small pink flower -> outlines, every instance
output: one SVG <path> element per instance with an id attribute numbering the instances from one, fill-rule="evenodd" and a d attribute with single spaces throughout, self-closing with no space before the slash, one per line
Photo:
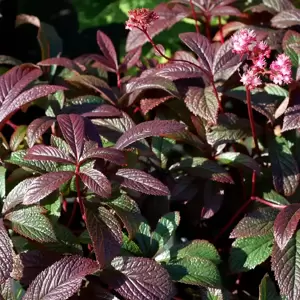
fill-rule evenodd
<path id="1" fill-rule="evenodd" d="M 238 54 L 245 54 L 252 50 L 255 45 L 256 41 L 256 35 L 254 31 L 252 30 L 246 29 L 242 29 L 235 34 L 234 34 L 232 38 L 233 42 L 233 52 L 237 53 Z"/>
<path id="2" fill-rule="evenodd" d="M 280 54 L 275 61 L 272 62 L 270 66 L 270 72 L 271 70 L 270 79 L 276 84 L 277 84 L 281 85 L 285 83 L 287 84 L 291 82 L 292 78 L 291 77 L 292 73 L 291 69 L 292 65 L 290 60 L 289 57 L 284 54 Z"/>
<path id="3" fill-rule="evenodd" d="M 240 81 L 249 89 L 253 89 L 258 86 L 262 84 L 262 83 L 261 79 L 260 79 L 255 71 L 256 70 L 250 69 L 245 73 L 243 74 Z"/>
<path id="4" fill-rule="evenodd" d="M 126 29 L 132 30 L 134 28 L 138 28 L 142 30 L 146 30 L 152 23 L 154 21 L 160 18 L 159 17 L 154 11 L 153 11 L 146 8 L 143 8 L 139 9 L 135 9 L 128 12 L 129 16 L 129 20 L 127 21 L 126 22 Z"/>

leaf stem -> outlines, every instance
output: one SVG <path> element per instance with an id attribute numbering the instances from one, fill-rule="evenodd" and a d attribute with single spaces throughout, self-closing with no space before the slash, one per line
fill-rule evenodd
<path id="1" fill-rule="evenodd" d="M 80 166 L 79 163 L 76 167 L 75 174 L 75 181 L 77 193 L 77 200 L 79 204 L 82 217 L 83 221 L 87 220 L 86 219 L 85 211 L 84 208 L 83 203 L 81 197 L 80 189 L 80 185 L 79 170 Z M 74 204 L 75 206 L 75 203 Z"/>
<path id="2" fill-rule="evenodd" d="M 210 16 L 206 16 L 205 19 L 205 25 L 206 35 L 209 41 L 211 41 L 210 25 Z"/>
<path id="3" fill-rule="evenodd" d="M 6 124 L 12 128 L 12 129 L 16 130 L 18 126 L 9 120 L 8 121 L 7 119 Z"/>
<path id="4" fill-rule="evenodd" d="M 247 86 L 246 89 L 246 94 L 247 106 L 249 119 L 251 128 L 252 136 L 254 141 L 255 149 L 256 153 L 259 153 L 260 150 L 259 149 L 257 137 L 255 125 L 252 108 L 251 101 L 251 93 L 249 88 Z"/>
<path id="5" fill-rule="evenodd" d="M 190 0 L 190 4 L 192 12 L 192 13 L 195 23 L 196 32 L 199 34 L 200 34 L 200 30 L 198 25 L 197 16 L 195 10 L 194 5 L 192 1 L 193 0 Z"/>
<path id="6" fill-rule="evenodd" d="M 236 212 L 231 218 L 227 224 L 225 225 L 214 239 L 214 242 L 216 242 L 229 228 L 236 220 L 240 215 L 240 214 L 244 212 L 244 211 L 249 205 L 252 201 L 252 198 L 249 198 Z"/>
<path id="7" fill-rule="evenodd" d="M 187 60 L 179 59 L 174 59 L 165 55 L 157 46 L 152 39 L 149 34 L 147 30 L 144 30 L 139 28 L 146 36 L 153 47 L 162 57 L 169 61 L 176 62 L 182 62 L 187 63 L 194 66 L 195 67 L 199 69 L 212 81 L 212 74 L 211 74 L 200 66 L 195 64 L 194 63 Z"/>
<path id="8" fill-rule="evenodd" d="M 222 17 L 218 16 L 218 23 L 220 34 L 221 43 L 224 44 L 224 43 L 223 28 L 221 20 L 221 18 Z"/>
<path id="9" fill-rule="evenodd" d="M 251 197 L 252 200 L 258 202 L 259 202 L 268 206 L 276 209 L 280 209 L 280 210 L 285 208 L 286 206 L 287 205 L 283 205 L 271 203 L 259 197 Z"/>
<path id="10" fill-rule="evenodd" d="M 120 72 L 118 69 L 116 73 L 117 77 L 117 85 L 120 90 L 121 88 L 121 83 Z"/>

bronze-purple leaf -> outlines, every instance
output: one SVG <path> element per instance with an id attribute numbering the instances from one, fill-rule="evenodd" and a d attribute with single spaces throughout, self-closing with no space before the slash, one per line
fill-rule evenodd
<path id="1" fill-rule="evenodd" d="M 14 98 L 12 99 L 12 94 L 8 94 L 8 96 L 5 100 L 0 108 L 0 129 L 2 125 L 3 126 L 5 120 L 9 118 L 10 116 L 24 105 L 29 103 L 39 98 L 43 97 L 60 90 L 65 90 L 65 88 L 61 86 L 49 85 L 39 85 L 25 91 Z"/>
<path id="2" fill-rule="evenodd" d="M 121 72 L 124 71 L 125 71 L 136 65 L 141 55 L 142 48 L 141 47 L 137 47 L 137 48 L 130 50 L 125 56 L 123 62 L 120 66 L 119 69 Z"/>
<path id="3" fill-rule="evenodd" d="M 212 47 L 208 39 L 204 36 L 197 33 L 191 32 L 187 33 L 183 33 L 179 35 L 180 39 L 197 55 L 201 63 L 201 68 L 202 68 L 206 71 L 206 75 L 210 76 L 212 73 L 213 56 L 214 52 Z"/>
<path id="4" fill-rule="evenodd" d="M 121 115 L 121 114 L 120 110 L 115 107 L 111 105 L 105 104 L 101 104 L 103 105 L 98 106 L 90 111 L 82 114 L 80 114 L 84 117 L 95 118 L 114 117 L 120 117 Z"/>
<path id="5" fill-rule="evenodd" d="M 297 229 L 300 218 L 300 204 L 296 203 L 294 204 L 288 205 L 288 206 L 280 211 L 275 220 L 274 225 L 274 234 L 275 240 L 278 246 L 281 250 L 284 249 L 287 244 Z"/>
<path id="6" fill-rule="evenodd" d="M 54 58 L 49 58 L 39 62 L 38 65 L 43 66 L 47 66 L 56 65 L 73 70 L 79 73 L 82 73 L 80 72 L 84 71 L 85 67 L 81 65 L 80 66 L 74 61 L 68 58 L 62 57 L 52 57 Z"/>
<path id="7" fill-rule="evenodd" d="M 104 56 L 106 61 L 107 66 L 111 67 L 113 71 L 115 71 L 119 68 L 118 67 L 117 55 L 113 44 L 109 37 L 101 31 L 99 29 L 97 32 L 97 41 L 98 45 Z"/>
<path id="8" fill-rule="evenodd" d="M 4 283 L 10 276 L 11 271 L 12 273 L 13 267 L 13 248 L 12 243 L 7 232 L 3 222 L 3 219 L 0 219 L 0 284 Z"/>
<path id="9" fill-rule="evenodd" d="M 99 207 L 98 210 L 92 209 L 85 206 L 87 228 L 93 243 L 95 254 L 98 262 L 102 268 L 106 265 L 116 256 L 120 253 L 122 241 L 122 232 L 118 220 L 111 214 L 109 210 L 103 207 Z"/>
<path id="10" fill-rule="evenodd" d="M 70 171 L 60 171 L 58 172 L 53 172 L 44 174 L 38 177 L 33 181 L 29 187 L 27 192 L 25 195 L 23 202 L 24 205 L 30 205 L 35 203 L 41 200 L 57 189 L 63 184 L 65 183 L 73 177 L 74 173 Z"/>
<path id="11" fill-rule="evenodd" d="M 115 148 L 119 149 L 123 149 L 129 145 L 137 141 L 148 137 L 155 136 L 160 136 L 179 132 L 184 130 L 185 125 L 175 121 L 161 120 L 156 120 L 152 121 L 147 121 L 139 124 L 131 128 L 124 133 L 118 140 L 115 145 Z"/>
<path id="12" fill-rule="evenodd" d="M 61 115 L 58 115 L 57 118 L 58 123 L 62 133 L 66 141 L 70 146 L 75 157 L 78 162 L 80 158 L 82 153 L 84 141 L 85 133 L 85 129 L 84 120 L 81 116 L 74 114 L 65 114 Z"/>
<path id="13" fill-rule="evenodd" d="M 281 12 L 272 18 L 271 22 L 273 27 L 280 28 L 284 28 L 291 27 L 297 25 L 299 25 L 300 21 L 300 9 L 292 9 L 290 10 L 285 10 Z"/>
<path id="14" fill-rule="evenodd" d="M 167 271 L 154 260 L 153 259 L 138 257 L 128 257 L 124 256 L 115 258 L 112 262 L 112 266 L 124 275 L 111 281 L 106 282 L 123 297 L 126 299 L 135 300 L 162 300 L 171 299 L 174 294 L 174 289 L 173 284 Z"/>
<path id="15" fill-rule="evenodd" d="M 12 189 L 4 200 L 3 206 L 2 209 L 2 213 L 5 214 L 10 210 L 19 204 L 23 202 L 24 197 L 33 181 L 36 179 L 34 178 L 28 178 L 20 182 Z"/>
<path id="16" fill-rule="evenodd" d="M 26 293 L 23 298 L 23 300 L 41 299 L 62 300 L 69 299 L 80 287 L 84 276 L 95 273 L 99 267 L 97 263 L 90 259 L 75 255 L 73 256 L 68 256 L 54 263 L 54 264 L 42 271 L 30 285 Z"/>
<path id="17" fill-rule="evenodd" d="M 85 169 L 80 171 L 80 177 L 83 183 L 92 191 L 98 195 L 104 198 L 109 198 L 111 194 L 111 185 L 109 181 L 105 175 L 101 172 L 99 170 L 93 169 Z"/>
<path id="18" fill-rule="evenodd" d="M 137 169 L 121 169 L 115 174 L 125 179 L 122 182 L 122 186 L 147 194 L 152 195 L 156 195 L 165 196 L 170 194 L 169 190 L 167 186 L 166 186 L 157 179 L 145 172 Z"/>
<path id="19" fill-rule="evenodd" d="M 88 159 L 93 159 L 98 158 L 103 159 L 116 164 L 119 165 L 124 165 L 126 164 L 125 155 L 122 151 L 114 148 L 92 148 L 83 153 L 82 157 L 82 161 L 84 161 Z"/>
<path id="20" fill-rule="evenodd" d="M 41 145 L 34 145 L 34 146 L 27 150 L 27 154 L 24 158 L 28 160 L 52 161 L 60 163 L 74 164 L 75 163 L 74 159 L 73 159 L 66 154 L 66 153 L 59 149 L 51 146 Z"/>
<path id="21" fill-rule="evenodd" d="M 38 139 L 52 126 L 55 121 L 53 118 L 46 116 L 41 116 L 43 117 L 39 118 L 36 119 L 28 125 L 27 132 L 27 142 L 29 147 L 32 147 L 36 141 Z"/>

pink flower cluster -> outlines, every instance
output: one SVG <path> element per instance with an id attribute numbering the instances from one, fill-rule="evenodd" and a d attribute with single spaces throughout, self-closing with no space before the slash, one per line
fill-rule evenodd
<path id="1" fill-rule="evenodd" d="M 284 54 L 280 54 L 275 61 L 271 63 L 269 72 L 266 69 L 266 58 L 270 57 L 271 50 L 269 46 L 263 41 L 257 41 L 256 33 L 252 30 L 247 29 L 243 29 L 238 32 L 232 37 L 233 52 L 242 55 L 247 55 L 253 64 L 241 77 L 241 82 L 249 89 L 253 89 L 258 86 L 262 84 L 261 80 L 260 75 L 265 75 L 269 74 L 270 78 L 274 83 L 279 85 L 286 84 L 290 83 L 292 79 L 291 76 L 291 62 L 289 58 Z"/>
<path id="2" fill-rule="evenodd" d="M 159 19 L 159 16 L 153 11 L 146 8 L 140 8 L 142 9 L 137 9 L 131 10 L 128 12 L 129 16 L 129 20 L 127 21 L 126 22 L 126 29 L 132 30 L 134 28 L 138 28 L 144 31 L 151 25 L 153 21 Z"/>

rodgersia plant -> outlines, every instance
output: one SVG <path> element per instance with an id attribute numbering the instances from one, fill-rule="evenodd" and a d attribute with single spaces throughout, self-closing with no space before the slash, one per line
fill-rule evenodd
<path id="1" fill-rule="evenodd" d="M 48 56 L 41 28 L 38 37 L 42 52 L 42 61 L 35 64 L 24 64 L 10 57 L 0 56 L 1 65 L 8 70 L 0 78 L 0 138 L 0 187 L 1 206 L 0 229 L 0 299 L 126 299 L 131 300 L 178 299 L 299 299 L 299 163 L 299 100 L 300 12 L 289 0 L 264 0 L 255 6 L 241 6 L 235 1 L 178 0 L 160 4 L 152 10 L 145 8 L 132 8 L 125 26 L 129 31 L 126 43 L 126 56 L 119 58 L 110 38 L 99 30 L 96 37 L 100 53 L 82 55 L 74 59 Z M 156 43 L 156 35 L 185 18 L 191 18 L 195 24 L 194 32 L 179 33 L 182 48 L 169 55 L 162 45 Z M 153 57 L 144 58 L 142 48 L 147 41 L 153 46 Z M 31 16 L 21 15 L 22 23 L 39 24 L 39 20 Z"/>

